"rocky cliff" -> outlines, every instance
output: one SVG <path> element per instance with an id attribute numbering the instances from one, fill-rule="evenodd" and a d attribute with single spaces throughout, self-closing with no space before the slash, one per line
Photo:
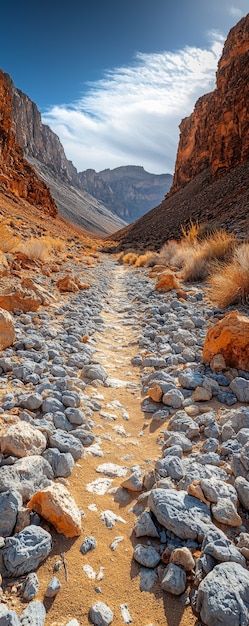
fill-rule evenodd
<path id="1" fill-rule="evenodd" d="M 238 22 L 228 35 L 218 67 L 216 88 L 213 92 L 203 96 L 197 101 L 193 113 L 181 122 L 179 144 L 172 187 L 163 202 L 133 224 L 115 235 L 115 239 L 121 242 L 123 247 L 152 247 L 159 249 L 166 240 L 172 238 L 181 239 L 182 229 L 192 218 L 193 221 L 218 223 L 242 237 L 249 237 L 249 217 L 248 213 L 249 197 L 249 14 Z"/>
<path id="2" fill-rule="evenodd" d="M 97 198 L 102 200 L 107 207 L 128 222 L 134 221 L 151 209 L 161 201 L 169 190 L 172 183 L 172 175 L 168 174 L 157 175 L 146 172 L 143 167 L 137 166 L 123 166 L 116 168 L 103 170 L 98 173 L 91 169 L 79 173 L 80 180 L 87 191 Z"/>
<path id="3" fill-rule="evenodd" d="M 249 160 L 249 106 L 248 102 L 249 90 L 248 74 L 249 62 L 249 15 L 247 15 L 230 31 L 224 46 L 223 53 L 218 65 L 216 87 L 213 92 L 203 96 L 197 101 L 193 113 L 182 121 L 180 125 L 180 136 L 172 188 L 171 193 L 175 192 L 206 168 L 210 170 L 212 177 L 223 174 L 234 166 Z"/>
<path id="4" fill-rule="evenodd" d="M 47 186 L 38 177 L 36 173 L 23 156 L 23 151 L 16 141 L 12 126 L 12 99 L 8 84 L 4 73 L 0 70 L 0 156 L 0 190 L 7 195 L 25 199 L 34 206 L 48 213 L 54 217 L 57 213 L 57 206 Z"/>

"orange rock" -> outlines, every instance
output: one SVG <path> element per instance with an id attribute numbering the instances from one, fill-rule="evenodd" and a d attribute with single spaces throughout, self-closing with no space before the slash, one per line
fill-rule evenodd
<path id="1" fill-rule="evenodd" d="M 15 339 L 15 333 L 14 324 L 11 315 L 5 310 L 1 310 L 0 308 L 0 350 L 3 350 L 8 347 L 12 345 Z"/>
<path id="2" fill-rule="evenodd" d="M 200 484 L 197 483 L 197 481 L 192 481 L 194 482 L 187 486 L 187 492 L 188 494 L 197 498 L 208 506 L 209 509 L 210 507 L 210 502 L 207 501 L 205 497 L 201 488 Z"/>
<path id="3" fill-rule="evenodd" d="M 67 489 L 61 483 L 54 483 L 40 491 L 36 492 L 28 503 L 27 506 L 35 511 L 45 519 L 55 526 L 56 530 L 60 533 L 62 533 L 68 538 L 72 538 L 81 534 L 81 514 L 73 498 Z"/>
<path id="4" fill-rule="evenodd" d="M 18 286 L 9 291 L 6 290 L 0 294 L 0 307 L 8 311 L 12 311 L 18 309 L 24 312 L 36 311 L 42 303 L 42 301 L 38 294 L 31 290 L 24 289 L 20 286 Z"/>
<path id="5" fill-rule="evenodd" d="M 75 280 L 75 277 L 73 277 L 68 274 L 62 278 L 59 279 L 56 284 L 60 291 L 76 292 L 80 289 L 79 288 Z"/>
<path id="6" fill-rule="evenodd" d="M 0 250 L 0 276 L 5 276 L 9 274 L 9 267 L 8 262 L 4 253 Z"/>
<path id="7" fill-rule="evenodd" d="M 249 318 L 241 314 L 237 311 L 233 311 L 227 314 L 212 327 L 208 330 L 205 341 L 202 355 L 203 361 L 209 363 L 215 355 L 220 354 L 224 357 L 227 366 L 249 371 Z"/>
<path id="8" fill-rule="evenodd" d="M 161 402 L 163 394 L 161 387 L 156 383 L 154 383 L 148 392 L 148 395 L 153 401 L 157 402 Z"/>
<path id="9" fill-rule="evenodd" d="M 163 272 L 160 277 L 158 282 L 156 283 L 155 288 L 157 290 L 168 291 L 179 288 L 179 284 L 175 276 L 172 272 L 168 271 L 167 272 Z"/>

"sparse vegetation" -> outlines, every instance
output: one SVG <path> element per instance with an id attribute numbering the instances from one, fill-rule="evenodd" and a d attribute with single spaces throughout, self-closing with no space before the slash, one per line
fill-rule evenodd
<path id="1" fill-rule="evenodd" d="M 7 225 L 6 221 L 0 224 L 0 250 L 5 253 L 10 252 L 14 249 L 19 245 L 21 241 L 21 237 L 20 236 L 15 234 L 10 226 Z"/>
<path id="2" fill-rule="evenodd" d="M 211 300 L 222 309 L 234 304 L 240 303 L 244 304 L 249 302 L 249 243 L 245 243 L 239 245 L 234 254 L 233 260 L 211 276 L 208 282 L 211 286 L 209 289 L 209 295 Z"/>
<path id="3" fill-rule="evenodd" d="M 54 238 L 48 235 L 40 238 L 31 237 L 24 242 L 20 243 L 15 247 L 15 251 L 20 252 L 29 258 L 37 260 L 44 262 L 48 262 L 53 252 L 58 251 L 62 251 L 65 245 L 63 241 L 59 237 Z"/>
<path id="4" fill-rule="evenodd" d="M 232 257 L 236 244 L 235 236 L 222 231 L 215 233 L 201 242 L 194 243 L 192 254 L 185 263 L 182 270 L 182 279 L 187 282 L 201 281 L 206 279 L 215 269 L 218 263 L 225 263 L 230 261 Z"/>

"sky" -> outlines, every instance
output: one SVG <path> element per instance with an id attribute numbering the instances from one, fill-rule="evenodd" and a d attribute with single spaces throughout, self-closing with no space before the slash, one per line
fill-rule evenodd
<path id="1" fill-rule="evenodd" d="M 214 89 L 217 66 L 228 31 L 249 11 L 249 0 L 42 0 L 14 0 L 9 3 L 5 2 L 1 9 L 0 68 L 10 75 L 16 86 L 35 102 L 42 115 L 42 119 L 59 137 L 68 157 L 80 171 L 90 168 L 99 171 L 124 165 L 140 165 L 153 174 L 173 173 L 179 136 L 179 122 L 190 114 L 198 97 Z"/>

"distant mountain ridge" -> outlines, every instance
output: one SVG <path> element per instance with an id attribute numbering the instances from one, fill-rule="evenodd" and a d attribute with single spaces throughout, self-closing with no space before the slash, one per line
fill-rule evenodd
<path id="1" fill-rule="evenodd" d="M 158 175 L 146 172 L 143 167 L 129 165 L 120 167 L 113 169 L 106 169 L 97 173 L 94 169 L 88 169 L 78 174 L 83 186 L 95 197 L 102 200 L 107 207 L 125 220 L 129 222 L 136 220 L 160 202 L 169 190 L 171 186 L 173 178 L 171 174 L 162 174 Z"/>

